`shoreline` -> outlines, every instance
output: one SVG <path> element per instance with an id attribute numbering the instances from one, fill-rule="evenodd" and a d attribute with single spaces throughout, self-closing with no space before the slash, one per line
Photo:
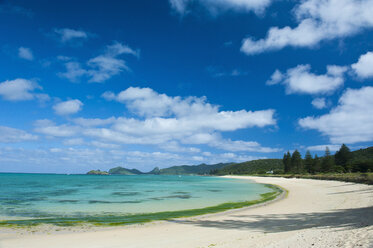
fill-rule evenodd
<path id="1" fill-rule="evenodd" d="M 163 221 L 152 222 L 144 225 L 133 225 L 110 228 L 84 229 L 77 233 L 41 233 L 33 234 L 7 233 L 0 229 L 0 247 L 5 248 L 22 247 L 39 248 L 50 247 L 50 244 L 57 244 L 53 247 L 88 247 L 92 248 L 111 247 L 180 247 L 184 248 L 197 247 L 311 247 L 371 247 L 373 243 L 373 186 L 332 181 L 324 181 L 309 179 L 264 178 L 257 177 L 237 176 L 236 178 L 254 180 L 258 183 L 273 184 L 289 190 L 289 195 L 273 202 L 213 214 Z"/>
<path id="2" fill-rule="evenodd" d="M 167 221 L 177 219 L 219 214 L 232 211 L 254 207 L 259 207 L 274 202 L 283 198 L 287 194 L 287 190 L 277 185 L 267 184 L 261 184 L 273 191 L 260 194 L 258 199 L 252 200 L 244 200 L 236 202 L 226 202 L 216 205 L 193 209 L 187 209 L 172 211 L 154 212 L 134 214 L 130 215 L 90 216 L 80 218 L 72 217 L 59 217 L 37 218 L 10 219 L 6 220 L 0 220 L 0 228 L 17 229 L 28 229 L 32 232 L 39 232 L 40 230 L 39 225 L 47 225 L 49 230 L 72 228 L 78 230 L 83 226 L 90 227 L 100 227 L 105 228 L 109 227 L 146 224 L 152 222 Z M 222 178 L 233 178 L 228 176 L 222 176 Z"/>

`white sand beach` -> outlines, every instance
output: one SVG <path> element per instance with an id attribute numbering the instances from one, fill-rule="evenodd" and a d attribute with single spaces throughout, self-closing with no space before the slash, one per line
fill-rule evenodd
<path id="1" fill-rule="evenodd" d="M 269 178 L 255 177 L 238 177 L 252 179 L 260 183 L 276 184 L 288 190 L 288 196 L 278 201 L 257 207 L 241 209 L 217 214 L 170 221 L 155 222 L 144 225 L 134 225 L 112 228 L 96 228 L 85 231 L 81 230 L 53 232 L 44 231 L 35 233 L 19 231 L 10 231 L 6 229 L 0 229 L 0 248 L 7 248 L 75 248 L 117 248 L 121 247 L 132 248 L 187 248 L 222 247 L 228 248 L 253 247 L 373 247 L 373 186 L 351 183 L 302 179 Z"/>

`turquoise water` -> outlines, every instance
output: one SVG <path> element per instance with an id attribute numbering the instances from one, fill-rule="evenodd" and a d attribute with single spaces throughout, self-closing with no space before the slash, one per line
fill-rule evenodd
<path id="1" fill-rule="evenodd" d="M 39 174 L 0 174 L 0 220 L 9 220 L 43 218 L 82 218 L 96 216 L 121 216 L 191 209 L 196 209 L 219 205 L 228 202 L 238 202 L 255 200 L 261 198 L 260 194 L 274 191 L 263 185 L 244 180 L 213 177 L 191 176 L 169 176 L 147 175 L 123 176 L 67 175 Z"/>

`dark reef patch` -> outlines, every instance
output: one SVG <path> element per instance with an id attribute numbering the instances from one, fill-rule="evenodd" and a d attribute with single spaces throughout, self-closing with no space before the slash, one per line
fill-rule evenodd
<path id="1" fill-rule="evenodd" d="M 148 199 L 154 200 L 158 200 L 171 199 L 188 199 L 192 198 L 192 196 L 188 194 L 174 194 L 176 195 L 163 196 L 159 197 L 154 197 Z"/>
<path id="2" fill-rule="evenodd" d="M 210 189 L 207 191 L 212 192 L 222 192 L 222 190 L 214 189 Z"/>
<path id="3" fill-rule="evenodd" d="M 133 196 L 138 195 L 141 193 L 137 192 L 113 192 L 112 195 L 119 196 Z"/>
<path id="4" fill-rule="evenodd" d="M 62 189 L 60 190 L 48 191 L 43 193 L 43 195 L 52 196 L 59 196 L 68 195 L 78 192 L 78 189 Z"/>
<path id="5" fill-rule="evenodd" d="M 80 201 L 78 200 L 58 200 L 59 203 L 77 203 Z"/>

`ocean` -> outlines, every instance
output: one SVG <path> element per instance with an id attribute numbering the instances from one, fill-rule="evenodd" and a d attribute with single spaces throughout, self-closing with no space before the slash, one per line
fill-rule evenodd
<path id="1" fill-rule="evenodd" d="M 168 217 L 188 216 L 185 211 L 207 209 L 227 203 L 239 203 L 258 200 L 266 193 L 273 192 L 272 188 L 246 180 L 233 179 L 217 177 L 197 176 L 140 175 L 127 176 L 117 175 L 104 176 L 88 175 L 27 174 L 1 173 L 0 178 L 0 224 L 29 224 L 48 223 L 59 224 L 87 222 L 107 224 L 145 222 L 145 220 L 164 219 Z"/>

